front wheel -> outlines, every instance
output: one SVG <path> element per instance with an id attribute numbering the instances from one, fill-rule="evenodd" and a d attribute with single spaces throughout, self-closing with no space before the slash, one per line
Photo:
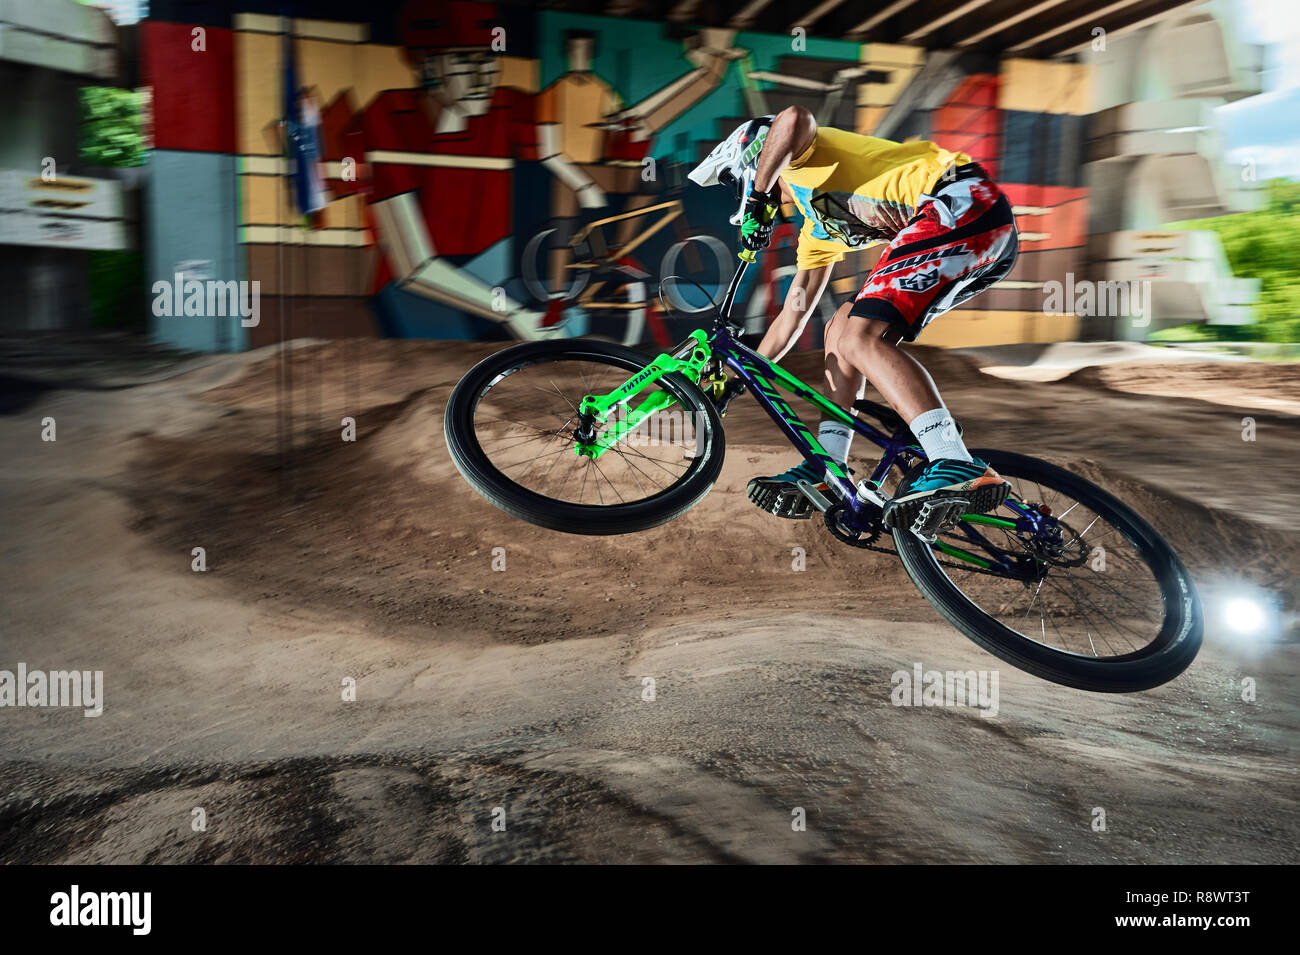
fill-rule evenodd
<path id="1" fill-rule="evenodd" d="M 925 597 L 950 623 L 983 648 L 1016 667 L 1059 684 L 1098 692 L 1133 692 L 1170 682 L 1191 664 L 1200 647 L 1203 624 L 1200 603 L 1190 574 L 1160 535 L 1126 504 L 1091 482 L 1047 462 L 1010 452 L 976 449 L 971 452 L 989 462 L 1014 488 L 1003 506 L 988 515 L 967 515 L 930 545 L 907 530 L 895 530 L 894 541 L 905 568 Z"/>
<path id="2" fill-rule="evenodd" d="M 635 407 L 653 397 L 660 408 L 597 457 L 576 454 L 579 411 L 584 396 L 610 393 L 650 363 L 645 356 L 629 348 L 599 340 L 573 339 L 522 344 L 505 349 L 480 362 L 459 382 L 448 400 L 444 425 L 447 448 L 456 467 L 474 490 L 507 513 L 542 527 L 576 534 L 605 535 L 641 531 L 675 519 L 700 501 L 717 479 L 724 457 L 724 436 L 714 405 L 694 383 L 677 372 L 665 375 L 633 396 L 629 404 Z M 606 422 L 595 424 L 597 440 L 617 426 L 627 407 L 619 406 Z"/>

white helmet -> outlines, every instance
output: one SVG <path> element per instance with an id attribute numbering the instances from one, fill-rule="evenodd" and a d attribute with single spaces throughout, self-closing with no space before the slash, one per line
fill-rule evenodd
<path id="1" fill-rule="evenodd" d="M 745 202 L 751 190 L 760 152 L 774 118 L 771 114 L 745 122 L 718 144 L 704 160 L 687 175 L 690 180 L 701 186 L 730 185 L 735 188 L 738 201 L 737 213 L 729 220 L 734 225 L 741 225 Z"/>

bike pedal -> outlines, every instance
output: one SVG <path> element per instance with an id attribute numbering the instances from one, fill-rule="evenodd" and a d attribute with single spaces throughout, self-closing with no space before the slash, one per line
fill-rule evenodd
<path id="1" fill-rule="evenodd" d="M 912 533 L 929 543 L 933 543 L 937 538 L 939 531 L 952 526 L 971 507 L 968 499 L 957 497 L 943 497 L 936 499 L 930 499 L 922 502 L 910 527 Z"/>
<path id="2" fill-rule="evenodd" d="M 778 517 L 795 520 L 805 520 L 811 517 L 813 507 L 808 498 L 796 490 L 785 490 L 757 481 L 751 481 L 747 488 L 747 497 L 759 508 Z"/>

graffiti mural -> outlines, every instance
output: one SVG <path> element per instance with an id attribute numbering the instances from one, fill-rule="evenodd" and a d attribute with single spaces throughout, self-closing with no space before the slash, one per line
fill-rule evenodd
<path id="1" fill-rule="evenodd" d="M 590 334 L 625 342 L 668 345 L 694 327 L 735 266 L 729 197 L 689 184 L 684 174 L 743 118 L 804 105 L 825 125 L 893 139 L 931 139 L 985 164 L 1014 202 L 1022 236 L 1022 256 L 1009 280 L 927 332 L 928 343 L 1044 340 L 1029 303 L 1042 281 L 1082 255 L 1087 206 L 1076 154 L 1086 103 L 1078 65 L 1037 63 L 1031 79 L 1017 73 L 1016 62 L 931 52 L 904 46 L 782 36 L 554 11 L 471 0 L 377 1 L 362 16 L 342 2 L 314 4 L 307 20 L 283 16 L 281 3 L 247 0 L 246 11 L 193 24 L 195 4 L 157 0 L 141 35 L 157 123 L 152 217 L 170 241 L 150 265 L 163 275 L 179 260 L 238 262 L 240 277 L 262 282 L 265 314 L 290 318 L 224 334 L 225 346 L 247 347 L 290 337 L 371 335 L 457 339 L 531 339 Z M 285 75 L 295 76 L 293 98 L 318 116 L 324 206 L 306 217 L 294 201 L 282 130 Z M 746 329 L 759 334 L 778 311 L 794 268 L 800 216 L 791 205 L 744 293 Z M 820 307 L 826 311 L 857 291 L 880 251 L 868 247 L 846 254 Z M 200 222 L 172 216 L 197 176 L 222 181 L 226 205 Z M 204 95 L 222 104 L 197 124 L 190 103 Z M 821 347 L 821 325 L 811 321 L 798 347 Z M 196 26 L 209 37 L 203 58 L 188 48 Z"/>

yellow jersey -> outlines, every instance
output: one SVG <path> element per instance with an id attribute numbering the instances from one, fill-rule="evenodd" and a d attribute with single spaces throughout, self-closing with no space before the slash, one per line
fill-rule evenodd
<path id="1" fill-rule="evenodd" d="M 797 267 L 802 270 L 824 266 L 842 260 L 846 252 L 892 239 L 914 215 L 921 196 L 929 191 L 947 167 L 971 162 L 968 154 L 947 151 L 931 141 L 901 143 L 827 127 L 819 127 L 812 145 L 792 162 L 781 175 L 804 218 L 797 245 Z"/>

